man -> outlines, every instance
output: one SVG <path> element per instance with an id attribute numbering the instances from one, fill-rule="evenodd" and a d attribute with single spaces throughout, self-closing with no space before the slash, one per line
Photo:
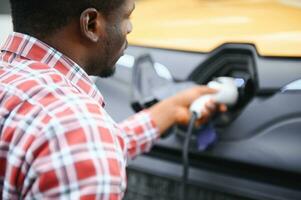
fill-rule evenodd
<path id="1" fill-rule="evenodd" d="M 132 30 L 130 19 L 131 13 L 134 9 L 134 0 L 46 0 L 42 1 L 34 0 L 11 0 L 13 25 L 15 32 L 11 34 L 1 49 L 0 60 L 0 112 L 1 116 L 0 143 L 0 193 L 2 199 L 122 199 L 126 186 L 126 157 L 134 157 L 149 150 L 153 143 L 167 128 L 176 123 L 188 123 L 190 116 L 188 108 L 193 101 L 201 95 L 215 92 L 205 87 L 196 87 L 183 92 L 157 104 L 148 110 L 143 111 L 117 125 L 104 110 L 104 102 L 101 94 L 87 75 L 107 77 L 113 74 L 115 70 L 115 64 L 127 46 L 126 37 Z M 200 123 L 206 120 L 215 110 L 216 106 L 212 101 L 207 106 Z"/>

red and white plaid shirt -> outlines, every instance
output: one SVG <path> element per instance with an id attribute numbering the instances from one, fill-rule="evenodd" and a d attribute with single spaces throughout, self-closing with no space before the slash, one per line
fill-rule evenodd
<path id="1" fill-rule="evenodd" d="M 157 128 L 152 121 L 148 112 L 144 111 L 135 115 L 122 123 L 116 124 L 110 117 L 103 108 L 104 102 L 101 94 L 85 72 L 73 61 L 54 49 L 40 41 L 25 34 L 13 33 L 9 37 L 1 49 L 0 60 L 0 199 L 99 199 L 116 200 L 122 198 L 126 187 L 126 157 L 134 157 L 140 153 L 148 151 L 159 134 Z"/>

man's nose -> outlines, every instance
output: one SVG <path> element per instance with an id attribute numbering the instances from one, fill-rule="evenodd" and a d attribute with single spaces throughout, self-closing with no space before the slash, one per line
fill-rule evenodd
<path id="1" fill-rule="evenodd" d="M 127 28 L 127 34 L 131 33 L 133 29 L 132 22 L 129 22 Z"/>

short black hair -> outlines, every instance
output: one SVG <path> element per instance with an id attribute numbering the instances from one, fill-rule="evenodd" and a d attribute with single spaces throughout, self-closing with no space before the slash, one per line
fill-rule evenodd
<path id="1" fill-rule="evenodd" d="M 14 31 L 23 33 L 28 34 L 34 36 L 45 37 L 54 33 L 61 28 L 69 23 L 73 19 L 80 16 L 83 11 L 88 8 L 94 8 L 101 12 L 105 16 L 115 9 L 121 6 L 125 0 L 41 0 L 10 0 L 11 6 L 12 16 Z"/>

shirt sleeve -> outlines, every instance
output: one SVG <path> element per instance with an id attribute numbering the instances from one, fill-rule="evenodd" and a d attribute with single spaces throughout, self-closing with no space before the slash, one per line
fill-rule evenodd
<path id="1" fill-rule="evenodd" d="M 40 135 L 44 136 L 36 140 L 29 151 L 33 153 L 34 161 L 25 181 L 26 188 L 31 188 L 23 199 L 55 199 L 59 198 L 64 199 L 97 199 L 120 200 L 123 198 L 126 185 L 125 161 L 123 150 L 117 137 L 114 137 L 114 132 L 108 124 L 108 122 L 95 116 L 91 118 L 91 113 L 86 116 L 78 117 L 70 116 L 64 120 L 47 119 L 51 121 Z M 132 158 L 141 153 L 149 150 L 154 142 L 159 136 L 159 132 L 148 111 L 143 111 L 122 122 L 117 132 L 124 135 L 123 142 L 127 143 L 127 154 Z M 93 109 L 89 110 L 97 110 L 97 108 Z"/>
<path id="2" fill-rule="evenodd" d="M 127 157 L 134 159 L 136 156 L 142 153 L 148 152 L 151 148 L 155 140 L 159 138 L 160 134 L 159 135 L 159 130 L 151 116 L 148 110 L 144 110 L 132 116 L 119 124 L 119 128 L 122 130 L 125 140 L 127 148 Z"/>

